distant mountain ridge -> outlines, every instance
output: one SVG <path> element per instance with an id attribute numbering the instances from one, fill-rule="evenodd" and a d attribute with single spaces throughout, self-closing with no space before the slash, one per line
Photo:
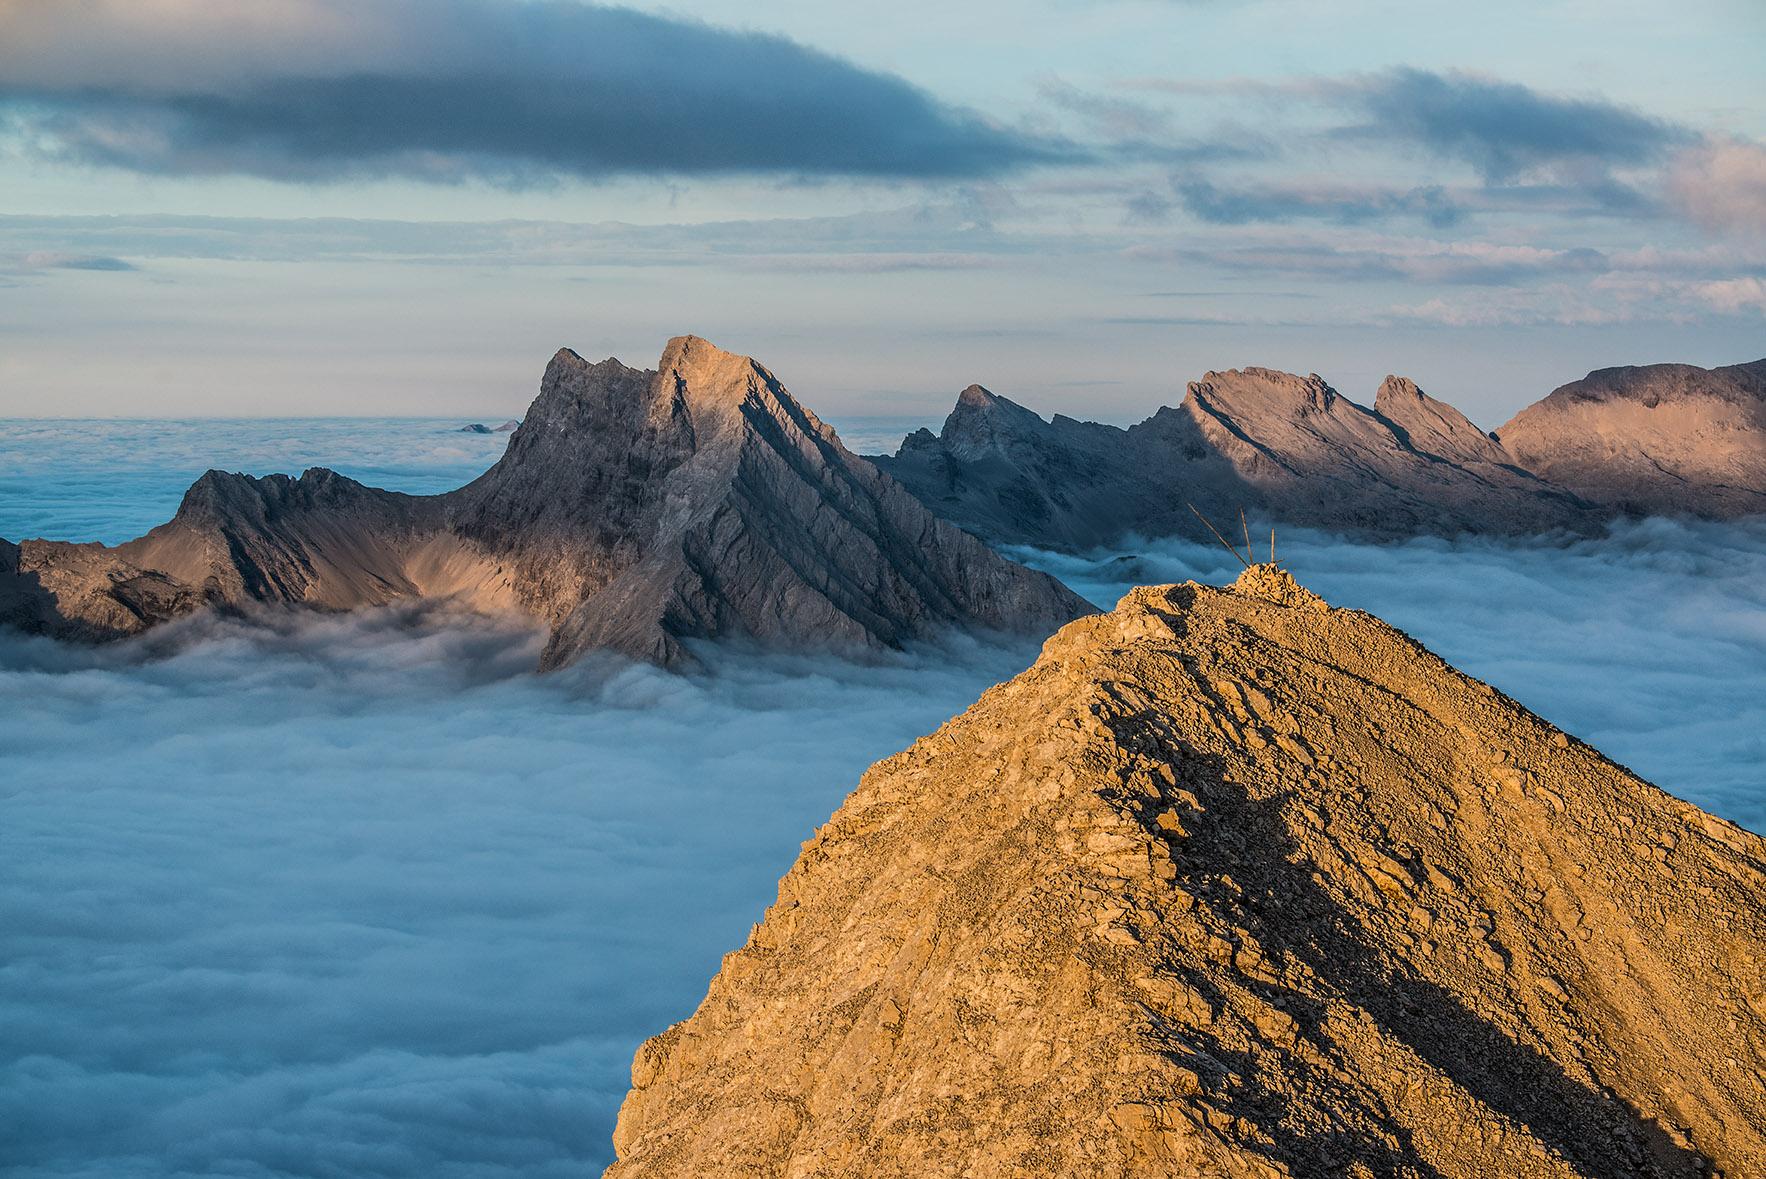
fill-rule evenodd
<path id="1" fill-rule="evenodd" d="M 964 390 L 939 434 L 925 429 L 908 436 L 895 454 L 873 459 L 936 512 L 994 542 L 1078 550 L 1112 543 L 1126 534 L 1207 536 L 1188 505 L 1223 520 L 1243 509 L 1269 520 L 1378 538 L 1465 533 L 1506 535 L 1592 531 L 1614 516 L 1664 512 L 1727 518 L 1766 510 L 1766 361 L 1711 371 L 1680 364 L 1604 371 L 1559 390 L 1491 435 L 1402 376 L 1387 376 L 1369 409 L 1343 397 L 1321 378 L 1258 368 L 1212 372 L 1189 384 L 1184 401 L 1126 429 L 1057 415 L 1051 419 L 976 385 Z"/>
<path id="2" fill-rule="evenodd" d="M 1634 514 L 1681 512 L 1721 518 L 1766 512 L 1766 360 L 1714 369 L 1677 364 L 1602 369 L 1558 389 L 1499 428 L 1496 435 L 1518 462 L 1585 498 Z"/>
<path id="3" fill-rule="evenodd" d="M 602 647 L 669 666 L 689 662 L 688 640 L 739 636 L 794 649 L 898 646 L 953 625 L 1042 633 L 1091 608 L 1053 579 L 1001 557 L 976 538 L 934 517 L 910 494 L 847 449 L 762 366 L 691 336 L 672 339 L 653 372 L 560 351 L 548 366 L 539 395 L 499 462 L 469 486 L 439 496 L 413 496 L 371 488 L 324 469 L 261 478 L 211 471 L 191 486 L 172 521 L 118 547 L 32 540 L 0 550 L 0 617 L 27 629 L 83 639 L 123 636 L 205 607 L 270 603 L 342 610 L 416 597 L 454 599 L 477 608 L 524 611 L 552 629 L 542 664 L 555 668 Z"/>
<path id="4" fill-rule="evenodd" d="M 1081 551 L 1134 535 L 1208 537 L 1192 506 L 1226 526 L 1242 510 L 1262 520 L 1377 538 L 1459 534 L 1519 535 L 1591 533 L 1619 514 L 1674 513 L 1725 518 L 1766 511 L 1766 361 L 1712 370 L 1677 364 L 1602 370 L 1555 392 L 1490 434 L 1404 377 L 1388 376 L 1368 408 L 1343 397 L 1321 378 L 1258 368 L 1212 372 L 1189 384 L 1184 400 L 1127 429 L 1038 413 L 974 384 L 961 392 L 940 433 L 918 430 L 891 456 L 859 458 L 756 361 L 687 335 L 671 341 L 654 371 L 557 352 L 536 400 L 495 465 L 463 489 L 420 497 L 371 488 L 323 468 L 259 478 L 210 470 L 190 488 L 172 520 L 118 547 L 35 540 L 0 545 L 0 623 L 70 638 L 118 638 L 201 609 L 267 603 L 342 610 L 413 598 L 448 598 L 482 609 L 523 611 L 551 628 L 543 664 L 555 668 L 600 647 L 667 665 L 689 661 L 690 640 L 741 636 L 779 647 L 897 646 L 951 625 L 1042 632 L 1090 608 L 1053 579 L 1007 560 L 982 542 Z"/>

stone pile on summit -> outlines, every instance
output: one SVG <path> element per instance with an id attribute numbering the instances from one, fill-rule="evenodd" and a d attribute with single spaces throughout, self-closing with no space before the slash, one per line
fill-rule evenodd
<path id="1" fill-rule="evenodd" d="M 746 945 L 727 956 L 699 1010 L 638 1050 L 608 1179 L 764 1176 L 883 1179 L 907 1175 L 1149 1177 L 1391 1176 L 1444 1178 L 1766 1175 L 1766 841 L 1661 792 L 1367 614 L 1331 608 L 1273 566 L 1254 566 L 1227 590 L 1191 584 L 1134 590 L 1112 613 L 1072 622 L 1049 641 L 1035 665 L 911 748 L 876 765 L 804 850 Z"/>
<path id="2" fill-rule="evenodd" d="M 933 514 L 870 463 L 852 454 L 761 365 L 690 336 L 671 340 L 656 371 L 635 370 L 611 359 L 595 365 L 564 349 L 549 364 L 539 395 L 494 468 L 458 492 L 421 498 L 370 488 L 324 469 L 260 478 L 210 471 L 190 489 L 173 520 L 117 548 L 31 540 L 0 551 L 0 620 L 53 634 L 91 639 L 125 635 L 201 608 L 265 603 L 341 610 L 417 597 L 449 598 L 477 608 L 523 610 L 551 628 L 544 664 L 554 668 L 597 648 L 670 665 L 689 660 L 691 640 L 740 637 L 771 646 L 838 649 L 901 645 L 954 626 L 1043 633 L 1090 608 L 1051 578 L 1017 565 Z"/>

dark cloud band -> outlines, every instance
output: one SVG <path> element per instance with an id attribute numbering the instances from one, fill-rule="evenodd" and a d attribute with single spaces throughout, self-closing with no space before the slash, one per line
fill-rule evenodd
<path id="1" fill-rule="evenodd" d="M 0 42 L 13 21 L 46 49 L 28 62 L 0 51 L 0 116 L 51 157 L 167 174 L 248 174 L 298 181 L 396 175 L 442 182 L 476 178 L 517 185 L 563 176 L 766 173 L 924 178 L 987 176 L 1029 164 L 1077 159 L 1074 146 L 999 126 L 943 103 L 899 78 L 868 70 L 778 36 L 726 30 L 685 20 L 559 0 L 522 4 L 448 0 L 421 6 L 378 0 L 345 10 L 324 0 L 293 5 L 336 20 L 373 22 L 380 49 L 328 65 L 319 42 L 293 45 L 282 61 L 243 71 L 227 60 L 229 35 L 194 18 L 174 26 L 165 70 L 105 75 L 102 36 L 75 35 L 33 4 L 0 18 Z M 92 22 L 93 9 L 70 5 L 66 21 Z M 42 53 L 67 59 L 64 72 L 44 68 Z"/>
<path id="2" fill-rule="evenodd" d="M 1366 115 L 1367 123 L 1347 129 L 1344 134 L 1412 143 L 1434 154 L 1469 164 L 1491 182 L 1506 182 L 1534 169 L 1579 166 L 1599 168 L 1655 163 L 1671 148 L 1693 138 L 1685 129 L 1601 99 L 1552 96 L 1519 84 L 1461 72 L 1440 73 L 1404 68 L 1334 87 L 1337 96 Z"/>

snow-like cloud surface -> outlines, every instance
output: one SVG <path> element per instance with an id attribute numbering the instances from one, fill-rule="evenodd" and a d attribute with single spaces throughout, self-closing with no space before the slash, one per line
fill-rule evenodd
<path id="1" fill-rule="evenodd" d="M 637 1042 L 690 1013 L 723 954 L 741 943 L 799 848 L 874 760 L 905 746 L 1026 663 L 1035 648 L 940 650 L 872 666 L 736 657 L 704 680 L 627 667 L 537 678 L 538 634 L 426 611 L 384 610 L 343 618 L 198 625 L 139 647 L 90 652 L 0 636 L 0 843 L 0 1151 L 11 1175 L 585 1175 L 610 1161 L 609 1135 Z"/>

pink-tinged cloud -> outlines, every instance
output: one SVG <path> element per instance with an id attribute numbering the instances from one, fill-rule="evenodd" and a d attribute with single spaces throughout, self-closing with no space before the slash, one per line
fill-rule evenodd
<path id="1" fill-rule="evenodd" d="M 1714 232 L 1745 234 L 1766 234 L 1766 145 L 1738 138 L 1714 139 L 1678 155 L 1669 173 L 1669 188 L 1675 203 L 1695 222 Z"/>

